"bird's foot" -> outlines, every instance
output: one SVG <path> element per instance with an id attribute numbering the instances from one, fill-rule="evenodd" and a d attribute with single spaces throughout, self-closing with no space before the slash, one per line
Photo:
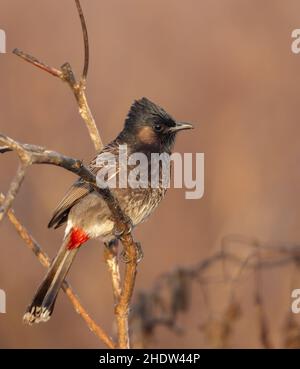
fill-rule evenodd
<path id="1" fill-rule="evenodd" d="M 144 255 L 140 242 L 135 242 L 136 251 L 137 259 L 137 263 L 138 263 L 143 259 Z M 121 260 L 125 263 L 129 263 L 133 260 L 132 259 L 124 249 L 123 249 L 120 256 L 121 256 Z"/>
<path id="2" fill-rule="evenodd" d="M 125 216 L 125 222 L 123 222 L 127 225 L 128 229 L 125 234 L 130 234 L 133 228 L 133 223 L 131 219 L 127 216 Z M 125 230 L 123 229 L 118 228 L 118 227 L 119 226 L 115 225 L 113 232 L 115 236 L 115 237 L 119 239 L 122 235 L 124 235 Z"/>

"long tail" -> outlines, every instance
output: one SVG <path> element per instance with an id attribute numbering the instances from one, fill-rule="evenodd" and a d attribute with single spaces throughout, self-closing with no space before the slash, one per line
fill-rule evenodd
<path id="1" fill-rule="evenodd" d="M 31 304 L 29 305 L 23 318 L 24 322 L 30 325 L 34 323 L 45 322 L 50 319 L 52 313 L 54 308 L 55 302 L 61 286 L 77 253 L 78 248 L 71 249 L 67 247 L 71 237 L 67 236 L 52 263 L 44 279 L 38 289 Z"/>

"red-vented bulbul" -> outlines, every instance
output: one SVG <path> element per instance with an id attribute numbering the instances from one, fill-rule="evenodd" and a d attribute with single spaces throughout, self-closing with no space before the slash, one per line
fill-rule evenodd
<path id="1" fill-rule="evenodd" d="M 116 238 L 114 231 L 114 224 L 107 204 L 91 185 L 79 179 L 72 186 L 56 209 L 48 226 L 56 228 L 66 223 L 64 240 L 45 277 L 38 289 L 24 316 L 24 321 L 29 324 L 47 321 L 53 312 L 55 301 L 61 286 L 78 251 L 79 247 L 89 239 L 100 238 L 107 244 L 113 242 Z M 149 157 L 149 173 L 151 173 L 151 162 L 150 157 L 152 153 L 171 153 L 176 133 L 181 130 L 193 128 L 190 124 L 178 122 L 171 117 L 166 111 L 146 98 L 143 98 L 134 102 L 130 109 L 121 133 L 96 156 L 89 166 L 90 170 L 97 174 L 99 168 L 96 164 L 98 155 L 105 152 L 113 153 L 118 159 L 119 145 L 127 145 L 127 155 L 134 153 L 142 153 Z M 157 207 L 164 196 L 166 188 L 160 184 L 157 188 L 151 188 L 149 180 L 149 188 L 117 188 L 111 189 L 125 215 L 130 219 L 133 226 L 143 222 L 153 211 Z"/>

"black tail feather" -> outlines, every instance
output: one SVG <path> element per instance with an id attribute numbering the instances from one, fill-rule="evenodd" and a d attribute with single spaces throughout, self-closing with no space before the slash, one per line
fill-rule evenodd
<path id="1" fill-rule="evenodd" d="M 49 320 L 54 308 L 55 302 L 61 286 L 77 253 L 78 249 L 68 250 L 67 248 L 68 236 L 64 241 L 56 257 L 53 261 L 43 281 L 39 287 L 34 297 L 32 302 L 28 307 L 24 315 L 23 320 L 25 323 L 30 324 L 42 322 Z"/>

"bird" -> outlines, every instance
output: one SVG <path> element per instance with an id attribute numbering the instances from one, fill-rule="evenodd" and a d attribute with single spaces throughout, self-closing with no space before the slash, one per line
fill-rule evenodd
<path id="1" fill-rule="evenodd" d="M 48 321 L 53 313 L 55 303 L 62 284 L 80 247 L 90 239 L 101 239 L 108 248 L 118 240 L 111 213 L 105 201 L 92 185 L 80 178 L 73 184 L 57 207 L 48 225 L 49 228 L 56 228 L 66 225 L 63 241 L 44 278 L 37 290 L 23 317 L 23 321 L 29 325 Z M 123 128 L 116 138 L 99 151 L 98 151 L 88 167 L 95 176 L 101 168 L 97 163 L 97 159 L 102 155 L 108 153 L 118 156 L 120 145 L 126 145 L 128 156 L 134 153 L 143 153 L 148 159 L 152 153 L 164 153 L 171 154 L 173 149 L 176 135 L 180 131 L 194 128 L 190 123 L 181 122 L 176 120 L 161 107 L 144 97 L 134 101 L 129 110 Z M 150 186 L 141 188 L 112 188 L 111 192 L 116 198 L 124 214 L 129 219 L 132 229 L 147 219 L 158 206 L 167 191 L 160 181 L 158 187 L 154 188 Z M 149 160 L 149 168 L 152 160 Z"/>

